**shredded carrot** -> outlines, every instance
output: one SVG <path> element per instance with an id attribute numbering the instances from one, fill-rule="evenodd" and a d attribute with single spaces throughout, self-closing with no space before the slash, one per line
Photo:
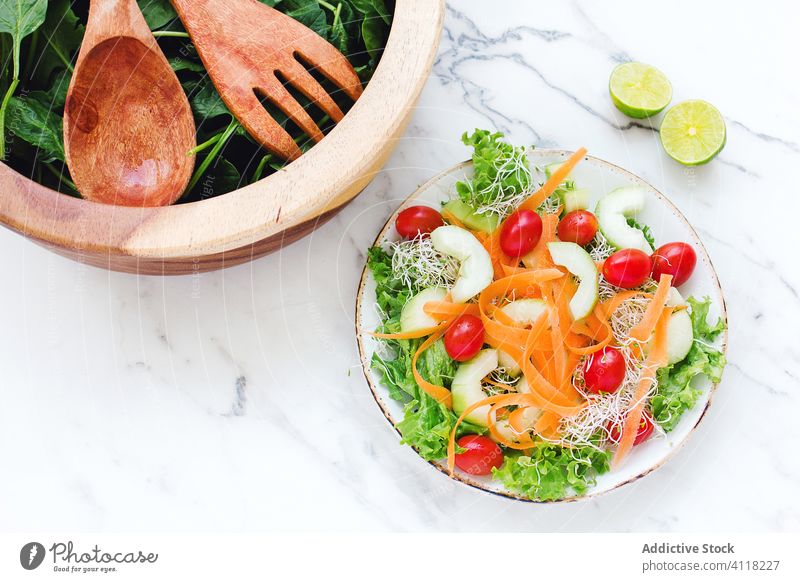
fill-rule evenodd
<path id="1" fill-rule="evenodd" d="M 457 316 L 468 314 L 478 317 L 480 313 L 477 303 L 454 303 L 450 301 L 428 301 L 423 307 L 424 312 L 435 319 L 442 320 L 451 318 Z"/>
<path id="2" fill-rule="evenodd" d="M 545 411 L 539 418 L 534 426 L 534 432 L 547 438 L 555 434 L 559 424 L 561 417 L 550 411 Z"/>
<path id="3" fill-rule="evenodd" d="M 633 290 L 625 290 L 617 293 L 613 296 L 602 303 L 601 306 L 606 318 L 610 318 L 611 316 L 621 305 L 625 301 L 639 295 L 644 296 L 650 296 L 650 294 L 641 291 Z"/>
<path id="4" fill-rule="evenodd" d="M 613 467 L 618 466 L 631 449 L 637 434 L 646 403 L 646 397 L 654 381 L 658 368 L 665 366 L 667 362 L 667 328 L 672 308 L 663 309 L 656 324 L 653 336 L 653 344 L 640 374 L 640 378 L 635 390 L 631 406 L 625 418 L 619 443 L 613 461 Z"/>
<path id="5" fill-rule="evenodd" d="M 630 337 L 638 341 L 643 342 L 648 340 L 664 310 L 665 304 L 672 281 L 672 275 L 666 274 L 662 274 L 658 283 L 658 287 L 643 316 L 639 323 L 631 329 Z"/>
<path id="6" fill-rule="evenodd" d="M 613 338 L 613 334 L 602 306 L 596 305 L 592 314 L 591 314 L 581 322 L 573 323 L 572 330 L 576 332 L 571 334 L 567 337 L 571 340 L 566 343 L 567 349 L 574 354 L 581 356 L 595 353 L 611 343 Z M 589 345 L 574 345 L 582 339 L 593 341 L 596 343 Z"/>
<path id="7" fill-rule="evenodd" d="M 520 205 L 519 209 L 527 209 L 535 211 L 560 185 L 579 162 L 583 159 L 587 152 L 586 148 L 581 147 L 553 172 L 550 178 L 544 183 L 540 189 L 529 197 Z"/>
<path id="8" fill-rule="evenodd" d="M 369 332 L 373 337 L 381 339 L 418 339 L 429 335 L 438 331 L 443 327 L 441 323 L 435 326 L 414 331 L 393 333 L 385 333 Z"/>

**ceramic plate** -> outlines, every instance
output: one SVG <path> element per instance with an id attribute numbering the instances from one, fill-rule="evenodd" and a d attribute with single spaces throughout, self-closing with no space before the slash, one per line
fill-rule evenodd
<path id="1" fill-rule="evenodd" d="M 640 216 L 641 222 L 650 226 L 658 245 L 673 241 L 688 241 L 697 251 L 698 261 L 693 277 L 679 289 L 683 296 L 712 297 L 711 320 L 719 316 L 726 318 L 725 305 L 718 279 L 708 255 L 697 234 L 677 208 L 662 194 L 642 179 L 627 171 L 603 160 L 587 156 L 570 175 L 580 188 L 589 190 L 593 196 L 589 207 L 593 208 L 600 196 L 620 186 L 636 185 L 644 187 L 649 195 L 645 209 Z M 634 448 L 622 466 L 598 477 L 596 485 L 581 497 L 568 497 L 558 501 L 569 501 L 598 495 L 639 479 L 664 464 L 688 438 L 702 419 L 709 406 L 716 386 L 703 377 L 694 380 L 704 393 L 694 408 L 686 412 L 675 429 L 664 437 L 652 439 Z M 356 317 L 357 339 L 364 373 L 377 404 L 393 427 L 403 418 L 403 404 L 390 398 L 378 375 L 370 368 L 369 363 L 378 342 L 366 332 L 374 330 L 380 323 L 375 303 L 375 281 L 366 267 L 357 294 Z M 393 226 L 398 213 L 408 206 L 422 203 L 439 209 L 441 202 L 452 198 L 455 183 L 471 175 L 471 162 L 465 162 L 436 176 L 413 193 L 389 219 L 376 238 L 375 245 L 382 245 L 400 239 Z M 530 501 L 505 489 L 502 484 L 487 477 L 476 477 L 457 471 L 454 478 L 466 485 L 515 499 Z M 564 161 L 572 152 L 562 150 L 535 149 L 528 153 L 532 164 L 539 167 L 551 163 Z M 444 461 L 430 463 L 447 476 Z M 727 339 L 727 333 L 721 339 L 721 348 L 725 351 Z"/>

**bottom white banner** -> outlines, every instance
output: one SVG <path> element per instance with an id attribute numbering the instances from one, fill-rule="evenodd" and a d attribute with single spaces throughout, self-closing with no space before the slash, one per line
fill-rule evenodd
<path id="1" fill-rule="evenodd" d="M 434 580 L 438 577 L 505 577 L 504 571 L 513 579 L 536 580 L 551 576 L 560 580 L 672 580 L 677 578 L 695 580 L 800 580 L 798 549 L 799 535 L 679 534 L 340 534 L 176 535 L 58 534 L 33 533 L 0 535 L 0 581 L 51 580 L 171 580 L 310 580 L 347 577 L 348 581 L 367 580 Z"/>

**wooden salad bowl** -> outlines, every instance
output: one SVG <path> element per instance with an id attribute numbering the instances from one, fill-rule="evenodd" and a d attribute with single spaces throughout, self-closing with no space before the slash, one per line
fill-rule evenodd
<path id="1" fill-rule="evenodd" d="M 397 0 L 391 31 L 380 62 L 367 88 L 342 121 L 319 143 L 301 157 L 273 175 L 235 191 L 205 200 L 163 207 L 137 208 L 100 204 L 62 194 L 35 182 L 0 163 L 0 222 L 7 227 L 60 254 L 85 263 L 117 271 L 157 275 L 175 275 L 214 270 L 239 264 L 272 252 L 308 234 L 336 214 L 371 181 L 388 159 L 407 123 L 434 61 L 443 21 L 445 0 Z"/>

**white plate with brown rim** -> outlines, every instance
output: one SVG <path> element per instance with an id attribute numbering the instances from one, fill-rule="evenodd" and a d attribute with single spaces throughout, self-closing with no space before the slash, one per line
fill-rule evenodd
<path id="1" fill-rule="evenodd" d="M 725 303 L 717 275 L 706 250 L 690 223 L 668 198 L 636 175 L 613 164 L 591 156 L 587 156 L 570 175 L 580 188 L 588 190 L 591 194 L 590 208 L 594 208 L 599 197 L 617 187 L 632 185 L 644 187 L 648 196 L 645 209 L 637 219 L 651 228 L 657 246 L 672 241 L 689 242 L 697 252 L 698 261 L 693 276 L 680 289 L 683 296 L 711 297 L 712 303 L 709 316 L 713 322 L 719 315 L 727 322 Z M 694 380 L 694 385 L 702 390 L 702 395 L 694 407 L 683 415 L 679 423 L 671 432 L 637 446 L 621 466 L 599 476 L 595 485 L 582 496 L 569 496 L 557 501 L 571 501 L 600 495 L 646 476 L 667 462 L 688 439 L 698 426 L 708 409 L 717 386 L 702 376 Z M 389 397 L 388 389 L 382 385 L 379 375 L 370 368 L 370 361 L 380 342 L 367 333 L 380 326 L 380 317 L 376 308 L 375 283 L 369 269 L 364 267 L 356 299 L 356 332 L 362 367 L 374 399 L 395 431 L 404 414 L 404 404 Z M 384 246 L 400 238 L 394 227 L 397 214 L 408 206 L 422 204 L 437 208 L 454 196 L 455 183 L 472 175 L 471 162 L 464 162 L 437 175 L 408 197 L 390 217 L 379 233 L 373 245 Z M 523 501 L 532 501 L 508 490 L 499 482 L 489 477 L 472 476 L 457 469 L 454 478 L 461 483 L 488 492 Z M 565 160 L 573 152 L 551 149 L 533 149 L 528 154 L 531 164 L 538 167 Z M 448 477 L 445 460 L 429 463 Z M 727 345 L 727 331 L 719 338 L 719 347 L 725 352 Z"/>

